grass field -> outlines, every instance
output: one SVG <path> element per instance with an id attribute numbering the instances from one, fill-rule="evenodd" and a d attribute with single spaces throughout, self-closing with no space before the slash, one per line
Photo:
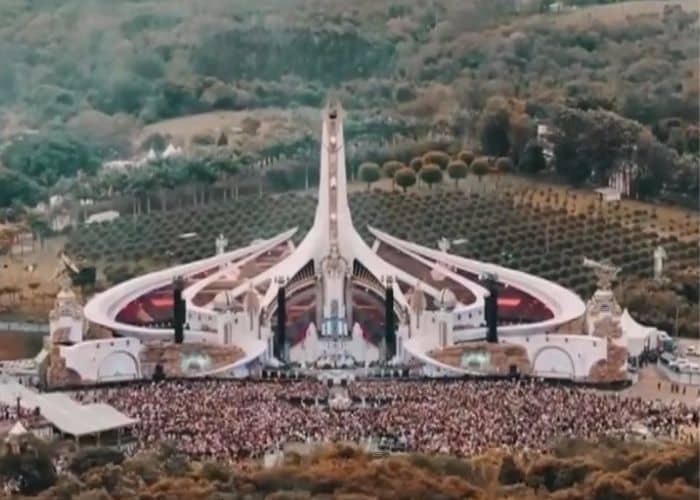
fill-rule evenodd
<path id="1" fill-rule="evenodd" d="M 292 110 L 284 110 L 272 108 L 266 109 L 254 109 L 246 111 L 225 111 L 205 113 L 161 121 L 144 127 L 137 138 L 136 143 L 139 144 L 150 135 L 155 133 L 172 137 L 175 143 L 189 146 L 193 137 L 200 134 L 206 134 L 216 137 L 220 132 L 224 132 L 228 138 L 230 146 L 238 147 L 243 151 L 254 151 L 267 144 L 293 137 L 297 137 L 301 134 L 317 130 L 320 117 L 318 110 L 309 108 L 299 108 Z M 254 119 L 260 122 L 260 127 L 255 134 L 245 133 L 244 124 L 245 119 Z"/>
<path id="2" fill-rule="evenodd" d="M 700 3 L 695 0 L 634 0 L 605 5 L 599 5 L 566 11 L 558 15 L 548 15 L 548 19 L 555 18 L 559 24 L 571 26 L 584 26 L 593 22 L 611 25 L 623 22 L 632 17 L 643 16 L 660 15 L 667 6 L 679 5 L 686 11 L 700 11 Z"/>

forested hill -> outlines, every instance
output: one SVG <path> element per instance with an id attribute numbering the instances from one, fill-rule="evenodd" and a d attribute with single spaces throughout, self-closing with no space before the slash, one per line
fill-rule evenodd
<path id="1" fill-rule="evenodd" d="M 553 14 L 544 0 L 420 0 L 413 2 L 376 0 L 116 0 L 2 0 L 0 8 L 0 138 L 10 150 L 19 131 L 34 130 L 37 143 L 59 131 L 70 136 L 52 139 L 82 154 L 81 142 L 89 145 L 94 157 L 68 162 L 69 167 L 39 182 L 46 189 L 56 177 L 70 177 L 79 169 L 91 174 L 102 159 L 128 156 L 132 152 L 134 135 L 144 125 L 170 118 L 212 111 L 320 105 L 332 89 L 349 109 L 378 116 L 439 129 L 491 156 L 511 156 L 516 168 L 540 121 L 611 125 L 615 128 L 598 159 L 591 166 L 574 160 L 585 156 L 602 131 L 599 127 L 587 137 L 570 137 L 559 145 L 564 163 L 556 169 L 569 183 L 599 182 L 624 154 L 623 143 L 636 142 L 641 130 L 649 133 L 643 144 L 657 170 L 648 172 L 643 196 L 653 196 L 664 190 L 683 196 L 696 196 L 697 162 L 690 157 L 698 152 L 698 4 L 693 1 L 632 1 L 617 5 L 598 5 L 594 0 L 570 0 L 561 4 L 579 9 Z M 0 159 L 14 174 L 13 183 L 34 182 L 37 162 L 11 151 Z"/>
<path id="2" fill-rule="evenodd" d="M 346 2 L 339 0 L 310 1 L 304 0 L 212 0 L 205 2 L 190 0 L 67 0 L 57 1 L 4 0 L 0 5 L 1 106 L 19 113 L 32 126 L 66 120 L 92 108 L 111 115 L 122 111 L 147 122 L 213 109 L 232 109 L 271 104 L 320 104 L 328 87 L 338 87 L 349 108 L 412 103 L 406 111 L 421 115 L 434 111 L 436 94 L 465 110 L 481 109 L 490 96 L 560 99 L 580 107 L 603 107 L 650 125 L 663 118 L 676 117 L 697 122 L 697 17 L 693 12 L 693 2 L 682 2 L 688 11 L 663 10 L 663 5 L 679 2 L 628 2 L 627 15 L 613 21 L 605 11 L 567 20 L 574 14 L 539 16 L 539 2 L 493 0 L 393 2 L 383 0 Z"/>

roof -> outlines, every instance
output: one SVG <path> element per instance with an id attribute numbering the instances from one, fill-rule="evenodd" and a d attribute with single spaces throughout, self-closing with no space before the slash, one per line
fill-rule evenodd
<path id="1" fill-rule="evenodd" d="M 63 393 L 57 393 L 41 394 L 29 389 L 14 381 L 0 383 L 0 403 L 15 404 L 16 398 L 20 396 L 20 406 L 30 409 L 39 408 L 42 416 L 63 433 L 75 436 L 80 436 L 104 432 L 136 424 L 138 421 L 123 414 L 114 408 L 104 403 L 82 405 Z"/>

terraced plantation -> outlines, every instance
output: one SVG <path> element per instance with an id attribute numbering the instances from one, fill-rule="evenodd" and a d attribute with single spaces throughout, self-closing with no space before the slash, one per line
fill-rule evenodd
<path id="1" fill-rule="evenodd" d="M 501 264 L 545 277 L 571 288 L 586 298 L 594 291 L 595 279 L 591 271 L 581 265 L 584 256 L 594 259 L 608 258 L 622 266 L 622 279 L 648 278 L 652 275 L 654 247 L 663 243 L 669 256 L 666 267 L 669 272 L 697 269 L 698 256 L 697 234 L 685 241 L 650 230 L 653 213 L 635 213 L 621 209 L 592 206 L 588 213 L 569 214 L 565 200 L 540 205 L 529 203 L 526 196 L 515 196 L 507 191 L 481 194 L 443 191 L 429 194 L 417 193 L 407 195 L 397 192 L 359 192 L 349 195 L 354 223 L 366 240 L 372 242 L 366 225 L 372 225 L 398 237 L 432 246 L 442 237 L 467 240 L 465 244 L 453 246 L 451 252 Z M 229 239 L 229 248 L 239 247 L 257 238 L 271 237 L 289 228 L 299 227 L 294 241 L 299 242 L 312 223 L 315 201 L 312 196 L 285 194 L 265 197 L 244 197 L 226 204 L 211 205 L 192 211 L 158 213 L 86 226 L 75 232 L 67 245 L 68 254 L 97 263 L 110 281 L 117 281 L 135 273 L 177 262 L 186 262 L 214 254 L 214 238 L 221 232 Z"/>

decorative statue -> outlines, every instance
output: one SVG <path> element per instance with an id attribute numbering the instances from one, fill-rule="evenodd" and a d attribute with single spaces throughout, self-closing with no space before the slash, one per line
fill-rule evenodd
<path id="1" fill-rule="evenodd" d="M 611 290 L 612 284 L 622 268 L 614 266 L 611 261 L 607 260 L 599 262 L 584 257 L 583 262 L 584 266 L 592 268 L 598 280 L 597 285 L 600 290 Z"/>
<path id="2" fill-rule="evenodd" d="M 60 279 L 60 283 L 61 291 L 66 292 L 71 292 L 72 280 L 68 273 L 64 273 L 61 277 Z"/>
<path id="3" fill-rule="evenodd" d="M 218 237 L 217 237 L 215 241 L 216 255 L 220 255 L 224 253 L 228 244 L 228 240 L 221 232 Z"/>
<path id="4" fill-rule="evenodd" d="M 656 247 L 653 255 L 654 259 L 654 278 L 657 282 L 663 280 L 663 271 L 664 261 L 667 257 L 667 254 L 663 246 L 660 245 Z"/>
<path id="5" fill-rule="evenodd" d="M 329 276 L 342 276 L 351 271 L 346 260 L 341 256 L 337 243 L 331 244 L 329 254 L 322 259 L 321 266 Z"/>

